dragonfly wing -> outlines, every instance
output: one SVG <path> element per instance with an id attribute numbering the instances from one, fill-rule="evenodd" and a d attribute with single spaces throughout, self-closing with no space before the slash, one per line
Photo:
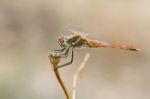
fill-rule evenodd
<path id="1" fill-rule="evenodd" d="M 84 37 L 88 36 L 88 33 L 87 33 L 75 28 L 76 27 L 70 27 L 69 26 L 68 31 L 75 34 L 78 34 Z"/>

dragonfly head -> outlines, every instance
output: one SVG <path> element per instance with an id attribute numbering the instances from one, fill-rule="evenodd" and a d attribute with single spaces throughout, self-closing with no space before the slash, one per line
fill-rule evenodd
<path id="1" fill-rule="evenodd" d="M 67 47 L 67 36 L 63 35 L 59 37 L 57 41 L 61 47 L 65 47 L 63 48 Z"/>

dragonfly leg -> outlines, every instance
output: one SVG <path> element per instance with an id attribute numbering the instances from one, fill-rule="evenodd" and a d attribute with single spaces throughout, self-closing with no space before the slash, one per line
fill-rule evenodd
<path id="1" fill-rule="evenodd" d="M 53 50 L 56 52 L 62 52 L 66 49 L 64 48 L 63 48 L 59 50 Z"/>
<path id="2" fill-rule="evenodd" d="M 69 52 L 69 48 L 68 48 L 65 53 L 61 54 L 62 59 L 63 58 L 66 58 L 67 57 Z"/>
<path id="3" fill-rule="evenodd" d="M 67 63 L 57 66 L 56 70 L 59 68 L 72 64 L 73 60 L 74 52 L 72 47 L 72 52 L 71 61 Z"/>

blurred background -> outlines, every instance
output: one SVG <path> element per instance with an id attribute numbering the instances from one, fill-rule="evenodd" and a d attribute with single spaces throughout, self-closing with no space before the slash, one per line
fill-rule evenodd
<path id="1" fill-rule="evenodd" d="M 139 52 L 133 52 L 116 49 L 105 48 L 93 49 L 75 49 L 74 61 L 72 65 L 60 69 L 61 74 L 70 92 L 72 89 L 72 81 L 74 72 L 81 63 L 86 53 L 90 52 L 90 57 L 83 72 L 81 74 L 78 81 L 77 90 L 77 99 L 150 99 L 150 51 L 150 38 L 149 40 L 150 32 L 150 1 L 146 0 L 62 0 L 0 0 L 0 99 L 66 99 L 60 86 L 55 76 L 47 54 L 55 49 L 60 49 L 57 39 L 61 34 L 69 34 L 67 28 L 68 26 L 73 25 L 89 33 L 89 38 L 122 44 L 126 44 L 133 45 L 142 50 Z M 70 60 L 70 56 L 66 59 L 62 60 L 64 63 Z"/>

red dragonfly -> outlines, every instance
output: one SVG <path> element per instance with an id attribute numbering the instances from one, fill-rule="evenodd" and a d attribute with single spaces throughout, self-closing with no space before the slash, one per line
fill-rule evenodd
<path id="1" fill-rule="evenodd" d="M 89 34 L 73 29 L 69 29 L 69 31 L 70 31 L 74 34 L 67 36 L 68 35 L 63 35 L 58 38 L 58 40 L 57 40 L 62 49 L 60 50 L 54 50 L 55 52 L 59 52 L 62 58 L 66 58 L 68 55 L 69 50 L 71 49 L 72 51 L 72 57 L 70 62 L 63 64 L 59 66 L 58 67 L 58 68 L 63 67 L 67 65 L 70 65 L 73 61 L 73 49 L 76 48 L 80 48 L 84 47 L 93 48 L 105 47 L 110 48 L 117 48 L 127 50 L 134 51 L 138 51 L 140 50 L 130 45 L 119 44 L 115 44 L 102 41 L 94 40 L 87 38 L 87 35 Z"/>

